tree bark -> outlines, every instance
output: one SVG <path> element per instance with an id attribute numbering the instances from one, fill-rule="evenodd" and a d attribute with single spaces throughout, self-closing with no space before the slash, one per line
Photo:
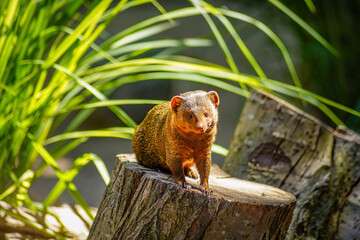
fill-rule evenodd
<path id="1" fill-rule="evenodd" d="M 246 103 L 234 134 L 223 169 L 233 176 L 262 183 L 266 183 L 290 192 L 297 197 L 297 205 L 287 238 L 292 239 L 306 238 L 327 239 L 360 239 L 360 146 L 360 135 L 341 127 L 335 131 L 318 120 L 285 102 L 271 95 L 254 91 Z"/>
<path id="2" fill-rule="evenodd" d="M 190 190 L 186 190 L 176 183 L 171 175 L 153 170 L 140 165 L 136 161 L 134 155 L 118 155 L 116 164 L 110 180 L 87 239 L 202 239 L 283 239 L 286 234 L 296 202 L 294 196 L 280 189 L 266 185 L 245 181 L 230 177 L 217 167 L 212 166 L 209 182 L 212 193 L 206 196 L 198 189 L 199 185 L 198 181 L 187 178 L 188 183 L 194 187 Z"/>

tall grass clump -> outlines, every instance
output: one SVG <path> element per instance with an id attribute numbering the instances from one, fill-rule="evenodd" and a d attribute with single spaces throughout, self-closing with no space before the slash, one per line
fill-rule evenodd
<path id="1" fill-rule="evenodd" d="M 0 174 L 0 201 L 6 201 L 18 205 L 26 204 L 31 209 L 45 208 L 54 203 L 64 190 L 69 191 L 75 201 L 83 207 L 89 216 L 93 217 L 89 208 L 72 181 L 83 166 L 90 162 L 94 163 L 106 184 L 109 180 L 109 175 L 101 159 L 94 154 L 86 154 L 75 160 L 73 166 L 66 172 L 61 171 L 56 161 L 87 140 L 92 137 L 111 137 L 131 139 L 136 123 L 121 107 L 122 105 L 139 104 L 157 104 L 162 101 L 142 99 L 109 99 L 110 93 L 123 85 L 146 80 L 177 80 L 198 82 L 211 85 L 245 97 L 249 95 L 249 88 L 261 89 L 300 99 L 318 107 L 338 125 L 343 125 L 342 121 L 330 110 L 329 105 L 360 117 L 360 113 L 302 88 L 300 80 L 285 45 L 275 33 L 263 23 L 245 14 L 213 6 L 204 1 L 190 0 L 189 7 L 167 12 L 155 0 L 123 0 L 115 2 L 108 0 L 87 1 L 83 0 L 46 1 L 30 0 L 7 0 L 0 3 Z M 294 84 L 285 84 L 278 81 L 269 79 L 233 26 L 234 21 L 245 22 L 267 35 L 281 52 Z M 202 15 L 214 37 L 214 41 L 201 38 L 169 39 L 154 39 L 156 35 L 177 26 L 177 19 L 190 17 Z M 145 20 L 124 29 L 107 39 L 102 39 L 102 35 L 109 24 L 117 15 L 129 9 L 146 3 L 159 10 L 159 15 Z M 46 166 L 52 167 L 59 181 L 41 204 L 34 203 L 27 194 L 32 183 L 41 176 Z M 80 131 L 79 127 L 98 107 L 106 107 L 125 124 L 121 127 Z M 220 45 L 228 66 L 223 66 L 180 55 L 177 50 L 189 47 L 209 47 L 213 44 Z M 257 75 L 244 74 L 239 71 L 226 41 L 223 36 L 224 32 L 232 38 L 253 68 Z M 291 15 L 307 31 L 330 51 L 336 54 L 336 50 L 308 25 L 303 25 L 297 16 Z M 269 1 L 288 15 L 287 8 L 275 0 Z M 67 127 L 60 132 L 59 127 L 66 119 L 71 119 Z M 226 154 L 226 149 L 216 145 L 215 151 L 221 154 Z M 35 169 L 34 163 L 38 158 L 43 162 Z"/>
<path id="2" fill-rule="evenodd" d="M 78 132 L 76 128 L 94 112 L 85 106 L 77 110 L 76 115 L 61 135 L 53 136 L 62 121 L 80 104 L 97 101 L 106 102 L 109 94 L 118 86 L 106 87 L 106 81 L 90 82 L 80 78 L 77 72 L 89 70 L 92 65 L 88 63 L 100 55 L 111 62 L 119 62 L 109 53 L 104 51 L 95 43 L 115 16 L 126 9 L 151 1 L 120 1 L 114 5 L 111 0 L 99 1 L 44 1 L 10 0 L 0 2 L 0 33 L 0 142 L 0 199 L 20 205 L 24 203 L 35 209 L 27 192 L 32 183 L 41 175 L 47 165 L 54 169 L 59 181 L 44 202 L 45 206 L 52 204 L 66 188 L 77 202 L 83 206 L 91 217 L 91 213 L 72 181 L 81 167 L 91 161 L 96 165 L 105 182 L 109 180 L 108 173 L 101 159 L 93 154 L 87 154 L 78 158 L 68 172 L 62 172 L 55 161 L 91 137 L 113 137 L 130 139 L 135 123 L 118 105 L 128 104 L 159 103 L 158 101 L 134 100 L 120 100 L 107 107 L 126 124 L 122 127 Z M 163 24 L 136 35 L 138 40 L 169 28 L 169 24 Z M 134 30 L 117 37 L 117 41 L 130 37 Z M 40 156 L 43 162 L 37 169 L 31 168 Z M 95 57 L 89 57 L 84 63 L 84 55 L 94 53 Z M 192 44 L 196 45 L 205 41 L 195 39 Z M 171 42 L 174 45 L 183 44 L 181 40 Z M 120 43 L 116 50 L 120 50 L 120 46 L 127 45 Z"/>

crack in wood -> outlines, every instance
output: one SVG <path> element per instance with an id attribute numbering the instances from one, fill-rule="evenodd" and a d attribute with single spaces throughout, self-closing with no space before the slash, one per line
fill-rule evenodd
<path id="1" fill-rule="evenodd" d="M 282 188 L 289 177 L 293 172 L 307 152 L 307 151 L 305 148 L 303 152 L 293 166 L 291 166 L 291 167 L 287 174 L 279 185 L 279 186 L 277 187 Z"/>

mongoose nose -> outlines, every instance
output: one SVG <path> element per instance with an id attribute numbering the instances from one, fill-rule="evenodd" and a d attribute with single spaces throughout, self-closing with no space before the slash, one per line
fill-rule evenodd
<path id="1" fill-rule="evenodd" d="M 204 125 L 202 124 L 197 124 L 196 128 L 198 129 L 196 130 L 203 131 L 204 129 Z"/>

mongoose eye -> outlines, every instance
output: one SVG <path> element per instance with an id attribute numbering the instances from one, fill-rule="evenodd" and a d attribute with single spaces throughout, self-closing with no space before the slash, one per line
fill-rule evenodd
<path id="1" fill-rule="evenodd" d="M 188 115 L 188 119 L 191 119 L 192 118 L 192 114 L 190 112 Z"/>
<path id="2" fill-rule="evenodd" d="M 208 112 L 206 110 L 204 113 L 205 118 L 206 117 L 208 117 Z"/>

